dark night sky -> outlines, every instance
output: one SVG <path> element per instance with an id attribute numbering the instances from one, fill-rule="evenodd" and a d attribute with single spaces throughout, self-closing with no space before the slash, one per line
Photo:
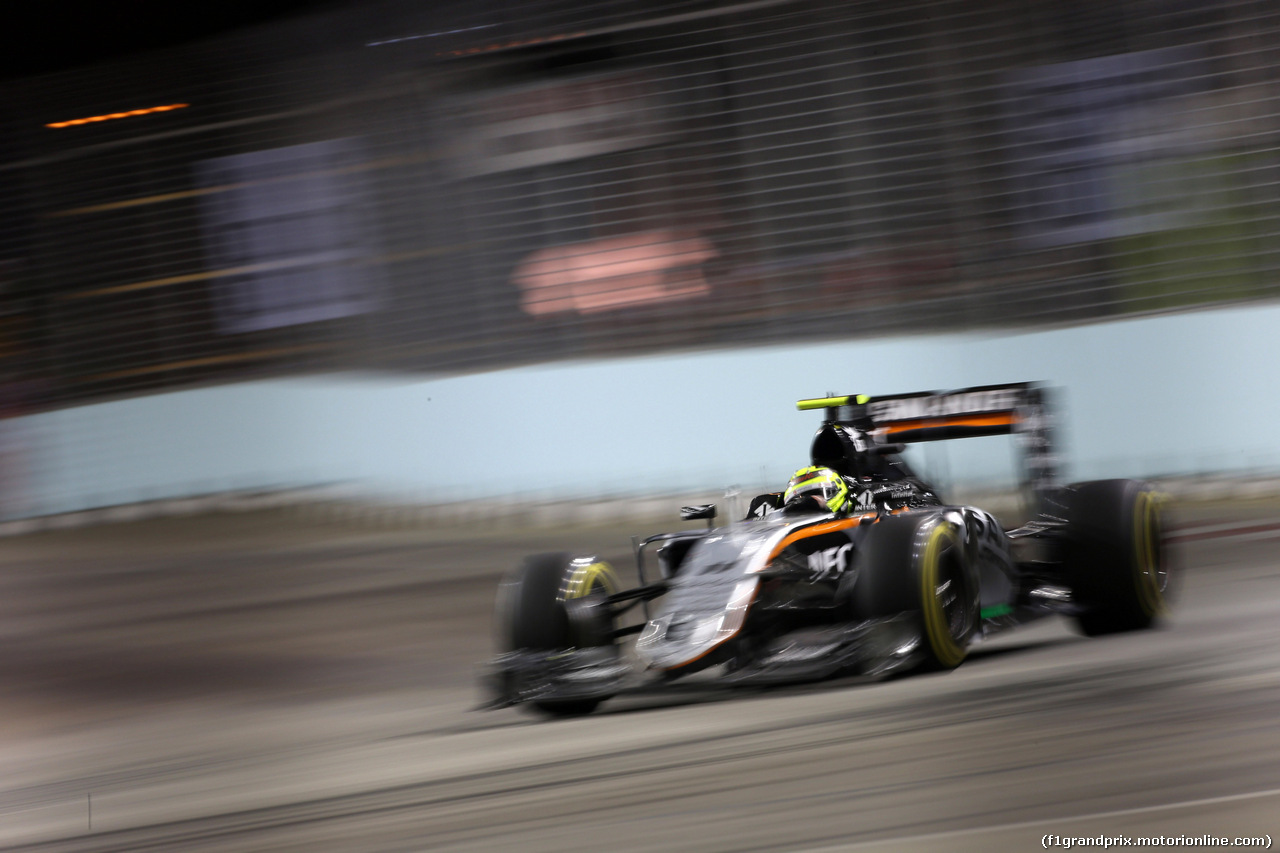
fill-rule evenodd
<path id="1" fill-rule="evenodd" d="M 11 12 L 0 16 L 0 76 L 6 79 L 84 65 L 122 55 L 175 45 L 305 11 L 338 4 L 319 0 L 235 0 L 196 2 L 146 0 L 47 0 L 37 4 L 12 4 L 31 14 L 23 17 Z"/>

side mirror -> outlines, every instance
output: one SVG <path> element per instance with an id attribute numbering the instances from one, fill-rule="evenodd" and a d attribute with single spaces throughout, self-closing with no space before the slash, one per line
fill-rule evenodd
<path id="1" fill-rule="evenodd" d="M 680 518 L 683 520 L 692 520 L 707 519 L 709 522 L 716 517 L 716 504 L 701 505 L 685 506 L 680 509 Z"/>

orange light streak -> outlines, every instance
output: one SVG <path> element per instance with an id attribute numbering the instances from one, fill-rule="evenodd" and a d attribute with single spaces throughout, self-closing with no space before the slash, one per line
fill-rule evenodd
<path id="1" fill-rule="evenodd" d="M 180 103 L 99 115 L 45 124 L 49 128 L 64 128 L 111 120 L 164 112 L 185 108 L 191 105 L 184 103 Z"/>

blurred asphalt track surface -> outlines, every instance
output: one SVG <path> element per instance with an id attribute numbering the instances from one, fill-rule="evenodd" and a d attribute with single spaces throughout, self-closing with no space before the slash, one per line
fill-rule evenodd
<path id="1" fill-rule="evenodd" d="M 656 531 L 631 525 L 492 531 L 463 526 L 390 531 L 312 520 L 281 510 L 151 520 L 9 537 L 0 547 L 0 850 L 527 851 L 1038 850 L 1042 835 L 1280 835 L 1280 522 L 1280 500 L 1180 504 L 1176 555 L 1185 568 L 1175 616 L 1166 630 L 1102 639 L 1081 638 L 1061 619 L 1048 620 L 980 645 L 958 671 L 867 683 L 853 680 L 760 692 L 724 691 L 706 684 L 612 700 L 590 718 L 549 722 L 518 709 L 478 713 L 477 666 L 491 654 L 490 613 L 498 579 L 527 552 L 565 548 L 599 551 L 627 570 L 630 534 Z"/>

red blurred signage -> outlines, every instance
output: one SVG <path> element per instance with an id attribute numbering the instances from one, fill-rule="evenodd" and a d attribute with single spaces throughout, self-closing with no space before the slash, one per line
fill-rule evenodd
<path id="1" fill-rule="evenodd" d="M 710 287 L 701 270 L 701 264 L 717 256 L 718 252 L 706 237 L 663 229 L 625 236 L 563 245 L 537 251 L 527 256 L 516 269 L 512 279 L 521 291 L 521 307 L 527 313 L 534 316 L 561 313 L 591 314 L 632 307 L 682 301 L 709 294 Z"/>

